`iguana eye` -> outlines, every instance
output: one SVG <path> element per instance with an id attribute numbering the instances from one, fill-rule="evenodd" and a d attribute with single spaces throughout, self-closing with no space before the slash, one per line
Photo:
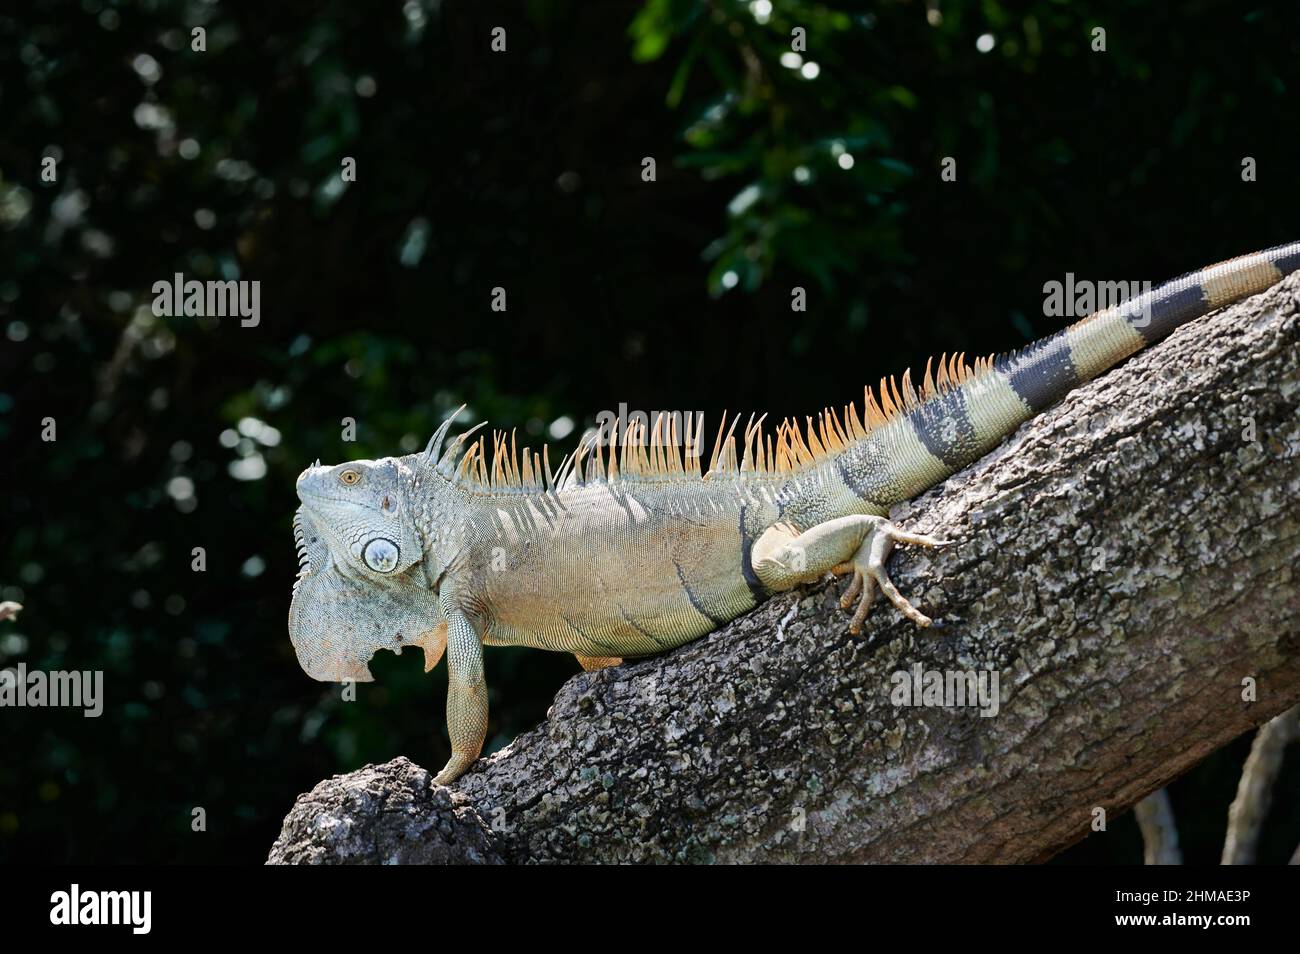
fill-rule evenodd
<path id="1" fill-rule="evenodd" d="M 358 483 L 361 478 L 360 473 L 354 470 L 348 470 L 341 473 L 339 478 L 342 483 L 349 486 Z"/>
<path id="2" fill-rule="evenodd" d="M 390 572 L 396 567 L 399 557 L 399 548 L 391 541 L 384 538 L 376 538 L 367 544 L 363 552 L 363 558 L 367 566 L 373 570 L 384 573 Z"/>

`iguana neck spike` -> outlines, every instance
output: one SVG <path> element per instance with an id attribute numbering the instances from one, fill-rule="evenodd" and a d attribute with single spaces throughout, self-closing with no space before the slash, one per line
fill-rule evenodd
<path id="1" fill-rule="evenodd" d="M 482 428 L 486 426 L 487 422 L 483 421 L 459 435 L 449 446 L 436 465 L 436 471 L 450 481 L 456 481 L 458 472 L 455 466 L 461 455 L 461 451 L 469 437 Z"/>
<path id="2" fill-rule="evenodd" d="M 467 404 L 463 404 L 447 417 L 431 438 L 424 453 L 424 463 L 429 466 L 436 466 L 443 441 L 452 422 L 465 408 Z"/>

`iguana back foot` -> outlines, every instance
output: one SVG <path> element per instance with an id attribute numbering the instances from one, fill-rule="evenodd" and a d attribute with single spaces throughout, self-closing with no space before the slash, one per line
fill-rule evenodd
<path id="1" fill-rule="evenodd" d="M 849 631 L 855 635 L 859 634 L 867 613 L 875 598 L 877 585 L 904 616 L 920 627 L 929 627 L 932 622 L 931 618 L 917 610 L 901 593 L 890 580 L 884 563 L 896 543 L 901 542 L 932 548 L 948 543 L 926 535 L 908 533 L 885 521 L 868 536 L 851 560 L 833 569 L 852 576 L 849 586 L 841 597 L 840 607 L 847 610 L 857 599 L 857 605 L 849 625 Z"/>
<path id="2" fill-rule="evenodd" d="M 853 515 L 824 522 L 801 532 L 789 524 L 776 524 L 763 533 L 752 547 L 751 560 L 756 577 L 770 590 L 781 591 L 819 578 L 827 572 L 852 575 L 852 581 L 841 599 L 841 606 L 846 609 L 858 600 L 849 628 L 854 635 L 859 633 L 867 612 L 876 595 L 877 586 L 905 616 L 919 626 L 929 626 L 932 620 L 915 608 L 897 589 L 888 577 L 885 562 L 895 544 L 900 542 L 929 547 L 944 545 L 945 541 L 900 530 L 883 517 L 871 515 Z"/>
<path id="3" fill-rule="evenodd" d="M 588 672 L 619 665 L 624 661 L 621 657 L 598 657 L 575 654 L 575 657 L 584 670 Z"/>

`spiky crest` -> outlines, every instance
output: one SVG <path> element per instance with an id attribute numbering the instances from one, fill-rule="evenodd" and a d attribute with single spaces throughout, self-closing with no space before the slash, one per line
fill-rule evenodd
<path id="1" fill-rule="evenodd" d="M 652 423 L 634 417 L 607 442 L 598 430 L 589 431 L 553 473 L 546 444 L 540 453 L 517 446 L 516 432 L 493 431 L 490 459 L 485 435 L 465 445 L 467 438 L 486 425 L 481 423 L 453 440 L 435 467 L 444 477 L 475 492 L 494 494 L 554 493 L 568 482 L 661 482 L 686 479 L 720 479 L 751 475 L 756 478 L 793 476 L 838 455 L 889 421 L 992 371 L 996 356 L 978 358 L 968 365 L 964 353 L 928 360 L 919 386 L 913 385 L 910 369 L 899 378 L 883 378 L 877 389 L 865 388 L 861 418 L 854 403 L 807 417 L 803 426 L 787 418 L 775 428 L 775 434 L 764 432 L 765 417 L 750 417 L 738 439 L 736 432 L 742 416 L 723 413 L 707 463 L 700 453 L 703 434 L 703 414 L 655 414 Z M 456 411 L 437 431 L 424 456 L 431 462 Z"/>

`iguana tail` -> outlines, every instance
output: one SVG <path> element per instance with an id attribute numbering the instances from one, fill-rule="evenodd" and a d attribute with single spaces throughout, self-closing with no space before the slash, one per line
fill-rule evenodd
<path id="1" fill-rule="evenodd" d="M 1195 318 L 1263 291 L 1300 269 L 1299 242 L 1232 259 L 1179 277 L 1140 296 L 1086 318 L 1019 351 L 977 362 L 975 367 L 947 371 L 948 387 L 928 388 L 929 394 L 876 430 L 841 457 L 841 471 L 858 495 L 885 505 L 907 501 L 988 452 L 1022 424 L 1072 390 Z"/>

